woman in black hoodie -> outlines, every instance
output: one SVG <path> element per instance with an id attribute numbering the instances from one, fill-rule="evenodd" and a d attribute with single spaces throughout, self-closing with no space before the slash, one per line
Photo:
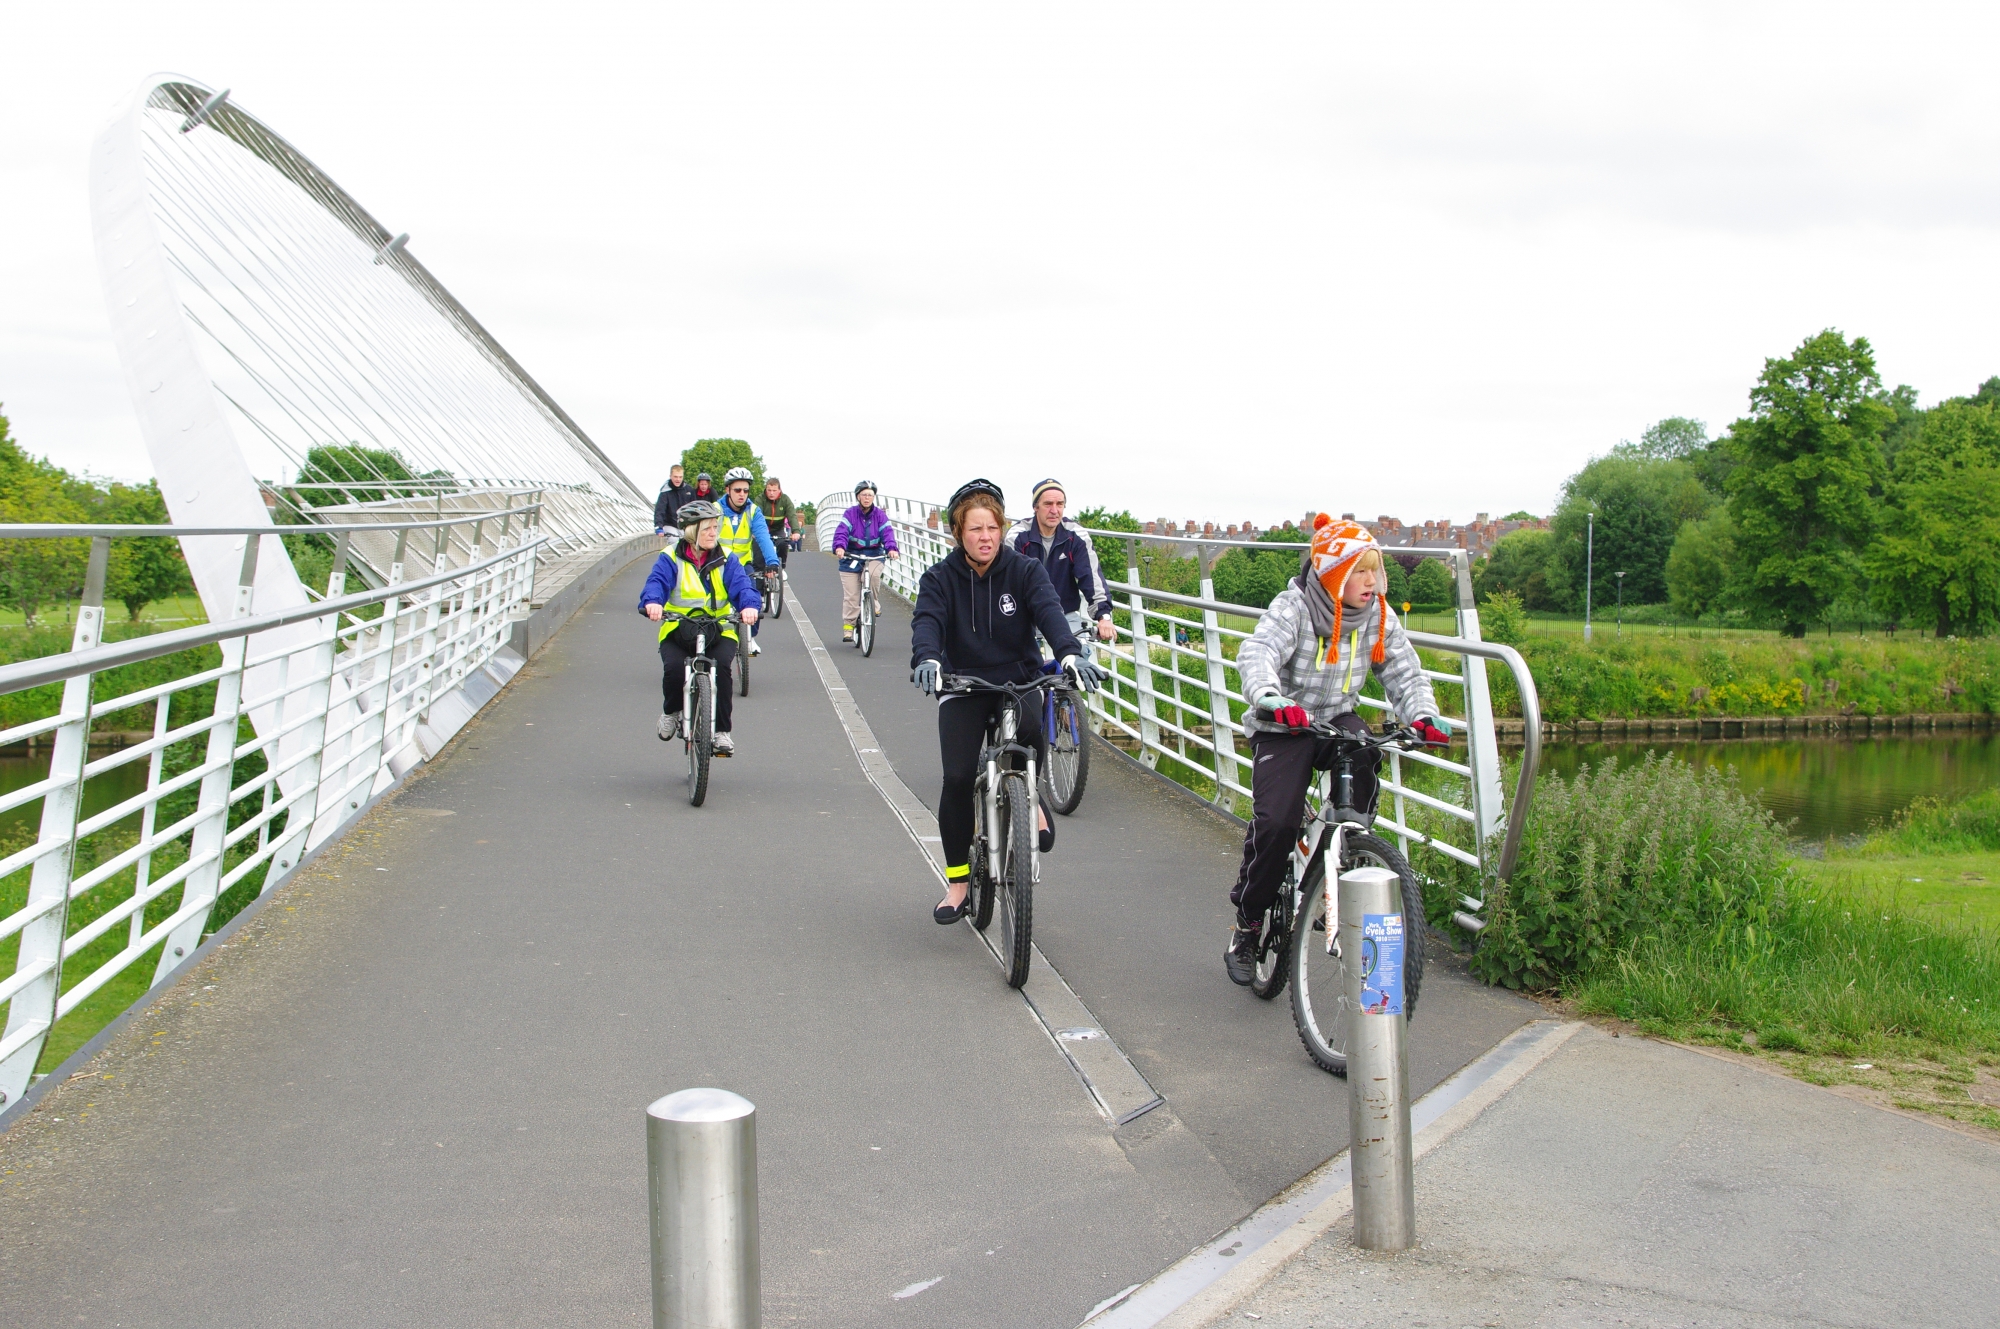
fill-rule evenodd
<path id="1" fill-rule="evenodd" d="M 954 494 L 948 507 L 949 525 L 958 547 L 922 575 L 912 621 L 912 680 L 926 695 L 935 693 L 943 674 L 971 675 L 993 683 L 1024 683 L 1041 673 L 1042 657 L 1034 634 L 1038 628 L 1079 690 L 1092 690 L 1105 674 L 1084 658 L 1043 565 L 1006 548 L 1003 494 L 991 481 L 974 480 Z M 939 726 L 943 779 L 937 816 L 948 884 L 945 900 L 934 909 L 935 921 L 948 925 L 964 915 L 969 901 L 969 856 L 974 828 L 973 795 L 983 731 L 1003 699 L 992 693 L 960 694 L 940 698 Z M 1037 705 L 1020 708 L 1020 740 L 1036 745 L 1039 765 L 1046 767 L 1047 753 Z M 1041 850 L 1052 846 L 1053 829 L 1045 802 L 1041 808 Z"/>

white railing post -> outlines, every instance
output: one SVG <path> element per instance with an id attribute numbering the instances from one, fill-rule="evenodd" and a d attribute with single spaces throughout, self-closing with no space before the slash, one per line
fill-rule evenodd
<path id="1" fill-rule="evenodd" d="M 1229 783 L 1235 776 L 1239 761 L 1231 725 L 1226 687 L 1225 663 L 1221 650 L 1218 615 L 1212 608 L 1203 608 L 1204 650 L 1211 717 L 1216 786 L 1214 801 L 1218 807 L 1230 808 L 1232 795 Z M 1197 556 L 1200 573 L 1200 597 L 1211 602 L 1215 599 L 1207 545 L 1197 545 Z"/>
<path id="2" fill-rule="evenodd" d="M 198 820 L 191 834 L 189 860 L 195 864 L 182 882 L 181 906 L 175 912 L 182 918 L 165 940 L 151 985 L 158 986 L 197 947 L 219 891 L 231 803 L 234 757 L 240 723 L 242 693 L 248 638 L 240 635 L 220 643 L 224 669 L 217 683 L 204 763 L 208 770 L 199 784 Z M 233 616 L 241 619 L 250 615 L 261 537 L 249 534 L 244 541 L 245 551 Z"/>
<path id="3" fill-rule="evenodd" d="M 298 735 L 308 754 L 299 766 L 299 786 L 302 797 L 287 818 L 286 832 L 274 860 L 275 868 L 267 870 L 261 893 L 269 891 L 312 845 L 324 841 L 338 827 L 338 818 L 329 818 L 321 825 L 325 747 L 338 633 L 338 613 L 326 615 L 310 657 L 311 678 L 302 700 L 311 717 Z M 327 583 L 327 598 L 332 599 L 344 594 L 347 534 L 337 535 L 334 563 Z"/>
<path id="4" fill-rule="evenodd" d="M 1503 818 L 1502 764 L 1490 698 L 1485 660 L 1469 655 L 1461 656 L 1469 767 L 1473 773 L 1470 783 L 1476 842 L 1482 869 L 1488 868 L 1486 848 L 1488 839 L 1497 831 Z M 1470 570 L 1470 552 L 1460 550 L 1453 557 L 1457 594 L 1457 636 L 1470 641 L 1482 641 Z"/>
<path id="5" fill-rule="evenodd" d="M 50 787 L 43 800 L 37 845 L 44 851 L 34 860 L 26 909 L 40 912 L 20 930 L 14 981 L 32 976 L 13 992 L 5 1033 L 0 1035 L 0 1108 L 14 1103 L 28 1086 L 55 1019 L 59 999 L 75 836 L 87 761 L 92 674 L 81 674 L 64 681 L 60 727 L 56 729 L 51 757 Z M 73 633 L 72 652 L 98 645 L 104 618 L 103 603 L 110 539 L 98 538 L 91 541 L 83 599 Z"/>
<path id="6" fill-rule="evenodd" d="M 1140 737 L 1139 759 L 1148 766 L 1156 768 L 1160 751 L 1158 717 L 1152 694 L 1154 690 L 1149 630 L 1141 580 L 1141 566 L 1136 540 L 1128 543 L 1130 554 L 1127 571 L 1127 584 L 1134 662 L 1135 711 Z"/>

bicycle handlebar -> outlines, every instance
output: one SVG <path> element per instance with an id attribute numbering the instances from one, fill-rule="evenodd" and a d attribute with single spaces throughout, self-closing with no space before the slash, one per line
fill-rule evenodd
<path id="1" fill-rule="evenodd" d="M 1329 723 L 1310 725 L 1307 731 L 1317 736 L 1347 743 L 1355 747 L 1379 749 L 1393 746 L 1409 749 L 1425 746 L 1424 742 L 1414 731 L 1392 721 L 1381 734 L 1371 732 L 1357 734 Z"/>
<path id="2" fill-rule="evenodd" d="M 968 693 L 981 691 L 1007 694 L 1018 699 L 1048 686 L 1057 681 L 1056 676 L 1044 676 L 1027 682 L 1006 684 L 994 683 L 969 675 L 944 675 L 939 682 L 938 693 Z"/>

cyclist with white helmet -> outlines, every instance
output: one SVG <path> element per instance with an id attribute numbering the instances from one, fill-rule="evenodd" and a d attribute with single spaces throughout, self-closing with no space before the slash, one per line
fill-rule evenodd
<path id="1" fill-rule="evenodd" d="M 639 611 L 660 626 L 658 645 L 663 667 L 663 707 L 656 732 L 664 742 L 677 736 L 683 708 L 684 666 L 695 650 L 697 633 L 721 631 L 710 653 L 725 684 L 715 691 L 715 755 L 733 756 L 732 689 L 726 685 L 738 643 L 736 629 L 727 622 L 732 606 L 754 630 L 763 601 L 739 559 L 719 545 L 721 514 L 715 503 L 698 499 L 681 503 L 676 513 L 681 538 L 658 556 L 640 596 Z"/>
<path id="2" fill-rule="evenodd" d="M 748 468 L 739 466 L 725 473 L 720 514 L 720 544 L 743 565 L 761 572 L 766 568 L 782 566 L 763 514 L 751 500 L 750 496 L 754 475 Z M 761 653 L 754 625 L 747 650 L 753 656 Z"/>
<path id="3" fill-rule="evenodd" d="M 881 562 L 901 557 L 893 527 L 885 511 L 878 506 L 874 482 L 863 480 L 854 487 L 856 502 L 846 510 L 836 528 L 831 548 L 837 560 L 842 589 L 843 642 L 853 642 L 859 617 L 864 583 L 871 595 L 879 595 Z"/>

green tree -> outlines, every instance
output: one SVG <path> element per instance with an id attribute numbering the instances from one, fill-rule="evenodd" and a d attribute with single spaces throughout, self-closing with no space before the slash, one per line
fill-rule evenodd
<path id="1" fill-rule="evenodd" d="M 1534 521 L 1539 519 L 1536 515 L 1523 510 L 1516 510 L 1505 515 L 1501 520 L 1506 521 Z"/>
<path id="2" fill-rule="evenodd" d="M 1418 609 L 1433 611 L 1456 607 L 1454 579 L 1451 572 L 1443 560 L 1432 558 L 1425 558 L 1411 577 L 1407 593 L 1409 601 Z"/>
<path id="3" fill-rule="evenodd" d="M 124 603 L 130 620 L 136 622 L 147 605 L 192 590 L 191 578 L 179 542 L 171 538 L 145 537 L 113 541 L 108 569 L 107 595 Z M 106 491 L 101 520 L 129 524 L 168 524 L 169 517 L 156 482 L 150 481 L 138 487 L 113 482 Z"/>
<path id="4" fill-rule="evenodd" d="M 1726 591 L 1736 573 L 1736 531 L 1725 507 L 1719 508 L 1703 520 L 1682 523 L 1665 566 L 1668 600 L 1677 614 L 1693 619 L 1726 607 Z"/>
<path id="5" fill-rule="evenodd" d="M 1142 524 L 1128 511 L 1111 512 L 1100 506 L 1084 509 L 1076 515 L 1077 523 L 1087 529 L 1135 533 L 1143 531 Z M 1127 541 L 1116 537 L 1092 535 L 1091 539 L 1097 553 L 1102 571 L 1108 580 L 1118 581 L 1127 580 Z"/>
<path id="6" fill-rule="evenodd" d="M 1475 570 L 1475 591 L 1482 600 L 1496 594 L 1509 593 L 1518 596 L 1525 610 L 1547 610 L 1561 608 L 1555 601 L 1548 581 L 1549 567 L 1555 551 L 1555 535 L 1547 529 L 1530 528 L 1511 532 L 1497 541 L 1491 552 Z"/>
<path id="7" fill-rule="evenodd" d="M 1665 565 L 1680 524 L 1706 516 L 1719 500 L 1702 483 L 1695 467 L 1687 460 L 1662 460 L 1616 453 L 1593 460 L 1569 480 L 1551 524 L 1553 558 L 1544 575 L 1547 596 L 1558 608 L 1581 609 L 1586 578 L 1593 568 L 1599 591 L 1612 586 L 1616 572 L 1626 571 L 1625 600 L 1633 604 L 1658 603 L 1666 598 Z M 1590 530 L 1594 513 L 1594 555 Z"/>
<path id="8" fill-rule="evenodd" d="M 38 539 L 0 540 L 0 603 L 19 610 L 28 625 L 36 622 L 42 606 L 75 595 L 81 587 L 88 559 L 87 539 Z M 30 457 L 12 437 L 8 420 L 0 413 L 0 524 L 88 521 L 92 514 L 78 503 L 73 492 L 76 482 L 66 471 L 43 458 Z"/>
<path id="9" fill-rule="evenodd" d="M 1705 450 L 1710 443 L 1703 421 L 1685 417 L 1667 417 L 1646 429 L 1638 443 L 1622 442 L 1613 450 L 1616 455 L 1656 461 L 1686 460 Z"/>
<path id="10" fill-rule="evenodd" d="M 1239 548 L 1230 550 L 1215 564 L 1211 575 L 1217 599 L 1230 603 L 1266 608 L 1299 570 L 1299 554 L 1293 550 L 1262 551 Z"/>
<path id="11" fill-rule="evenodd" d="M 729 438 L 711 438 L 698 440 L 682 454 L 681 461 L 688 483 L 692 485 L 695 475 L 708 473 L 719 493 L 724 487 L 724 477 L 729 470 L 739 466 L 748 468 L 753 474 L 752 495 L 761 493 L 765 463 L 746 440 Z"/>
<path id="12" fill-rule="evenodd" d="M 405 482 L 445 476 L 441 471 L 419 476 L 394 449 L 373 448 L 351 443 L 343 445 L 326 445 L 310 448 L 296 480 L 299 485 L 315 487 L 301 489 L 298 496 L 304 505 L 314 507 L 374 502 L 408 493 L 408 489 L 400 486 L 380 487 L 385 482 Z M 334 484 L 340 488 L 317 487 Z"/>
<path id="13" fill-rule="evenodd" d="M 1738 468 L 1729 476 L 1730 506 L 1746 556 L 1741 565 L 1746 600 L 1770 611 L 1790 635 L 1800 637 L 1835 602 L 1852 596 L 1860 580 L 1860 553 L 1870 542 L 1876 521 L 1873 491 L 1883 478 L 1881 439 L 1895 412 L 1879 399 L 1880 385 L 1869 342 L 1828 329 L 1807 340 L 1788 358 L 1769 359 L 1751 396 L 1752 414 L 1732 426 L 1725 445 Z"/>
<path id="14" fill-rule="evenodd" d="M 1387 588 L 1385 593 L 1391 605 L 1400 610 L 1402 605 L 1410 601 L 1410 574 L 1400 559 L 1392 555 L 1386 555 L 1383 567 L 1387 577 Z"/>
<path id="15" fill-rule="evenodd" d="M 1880 532 L 1864 558 L 1875 603 L 1891 617 L 1931 623 L 1938 637 L 1984 635 L 2000 628 L 2000 406 L 1958 397 L 1927 412 L 1919 431 L 1899 449 Z"/>

